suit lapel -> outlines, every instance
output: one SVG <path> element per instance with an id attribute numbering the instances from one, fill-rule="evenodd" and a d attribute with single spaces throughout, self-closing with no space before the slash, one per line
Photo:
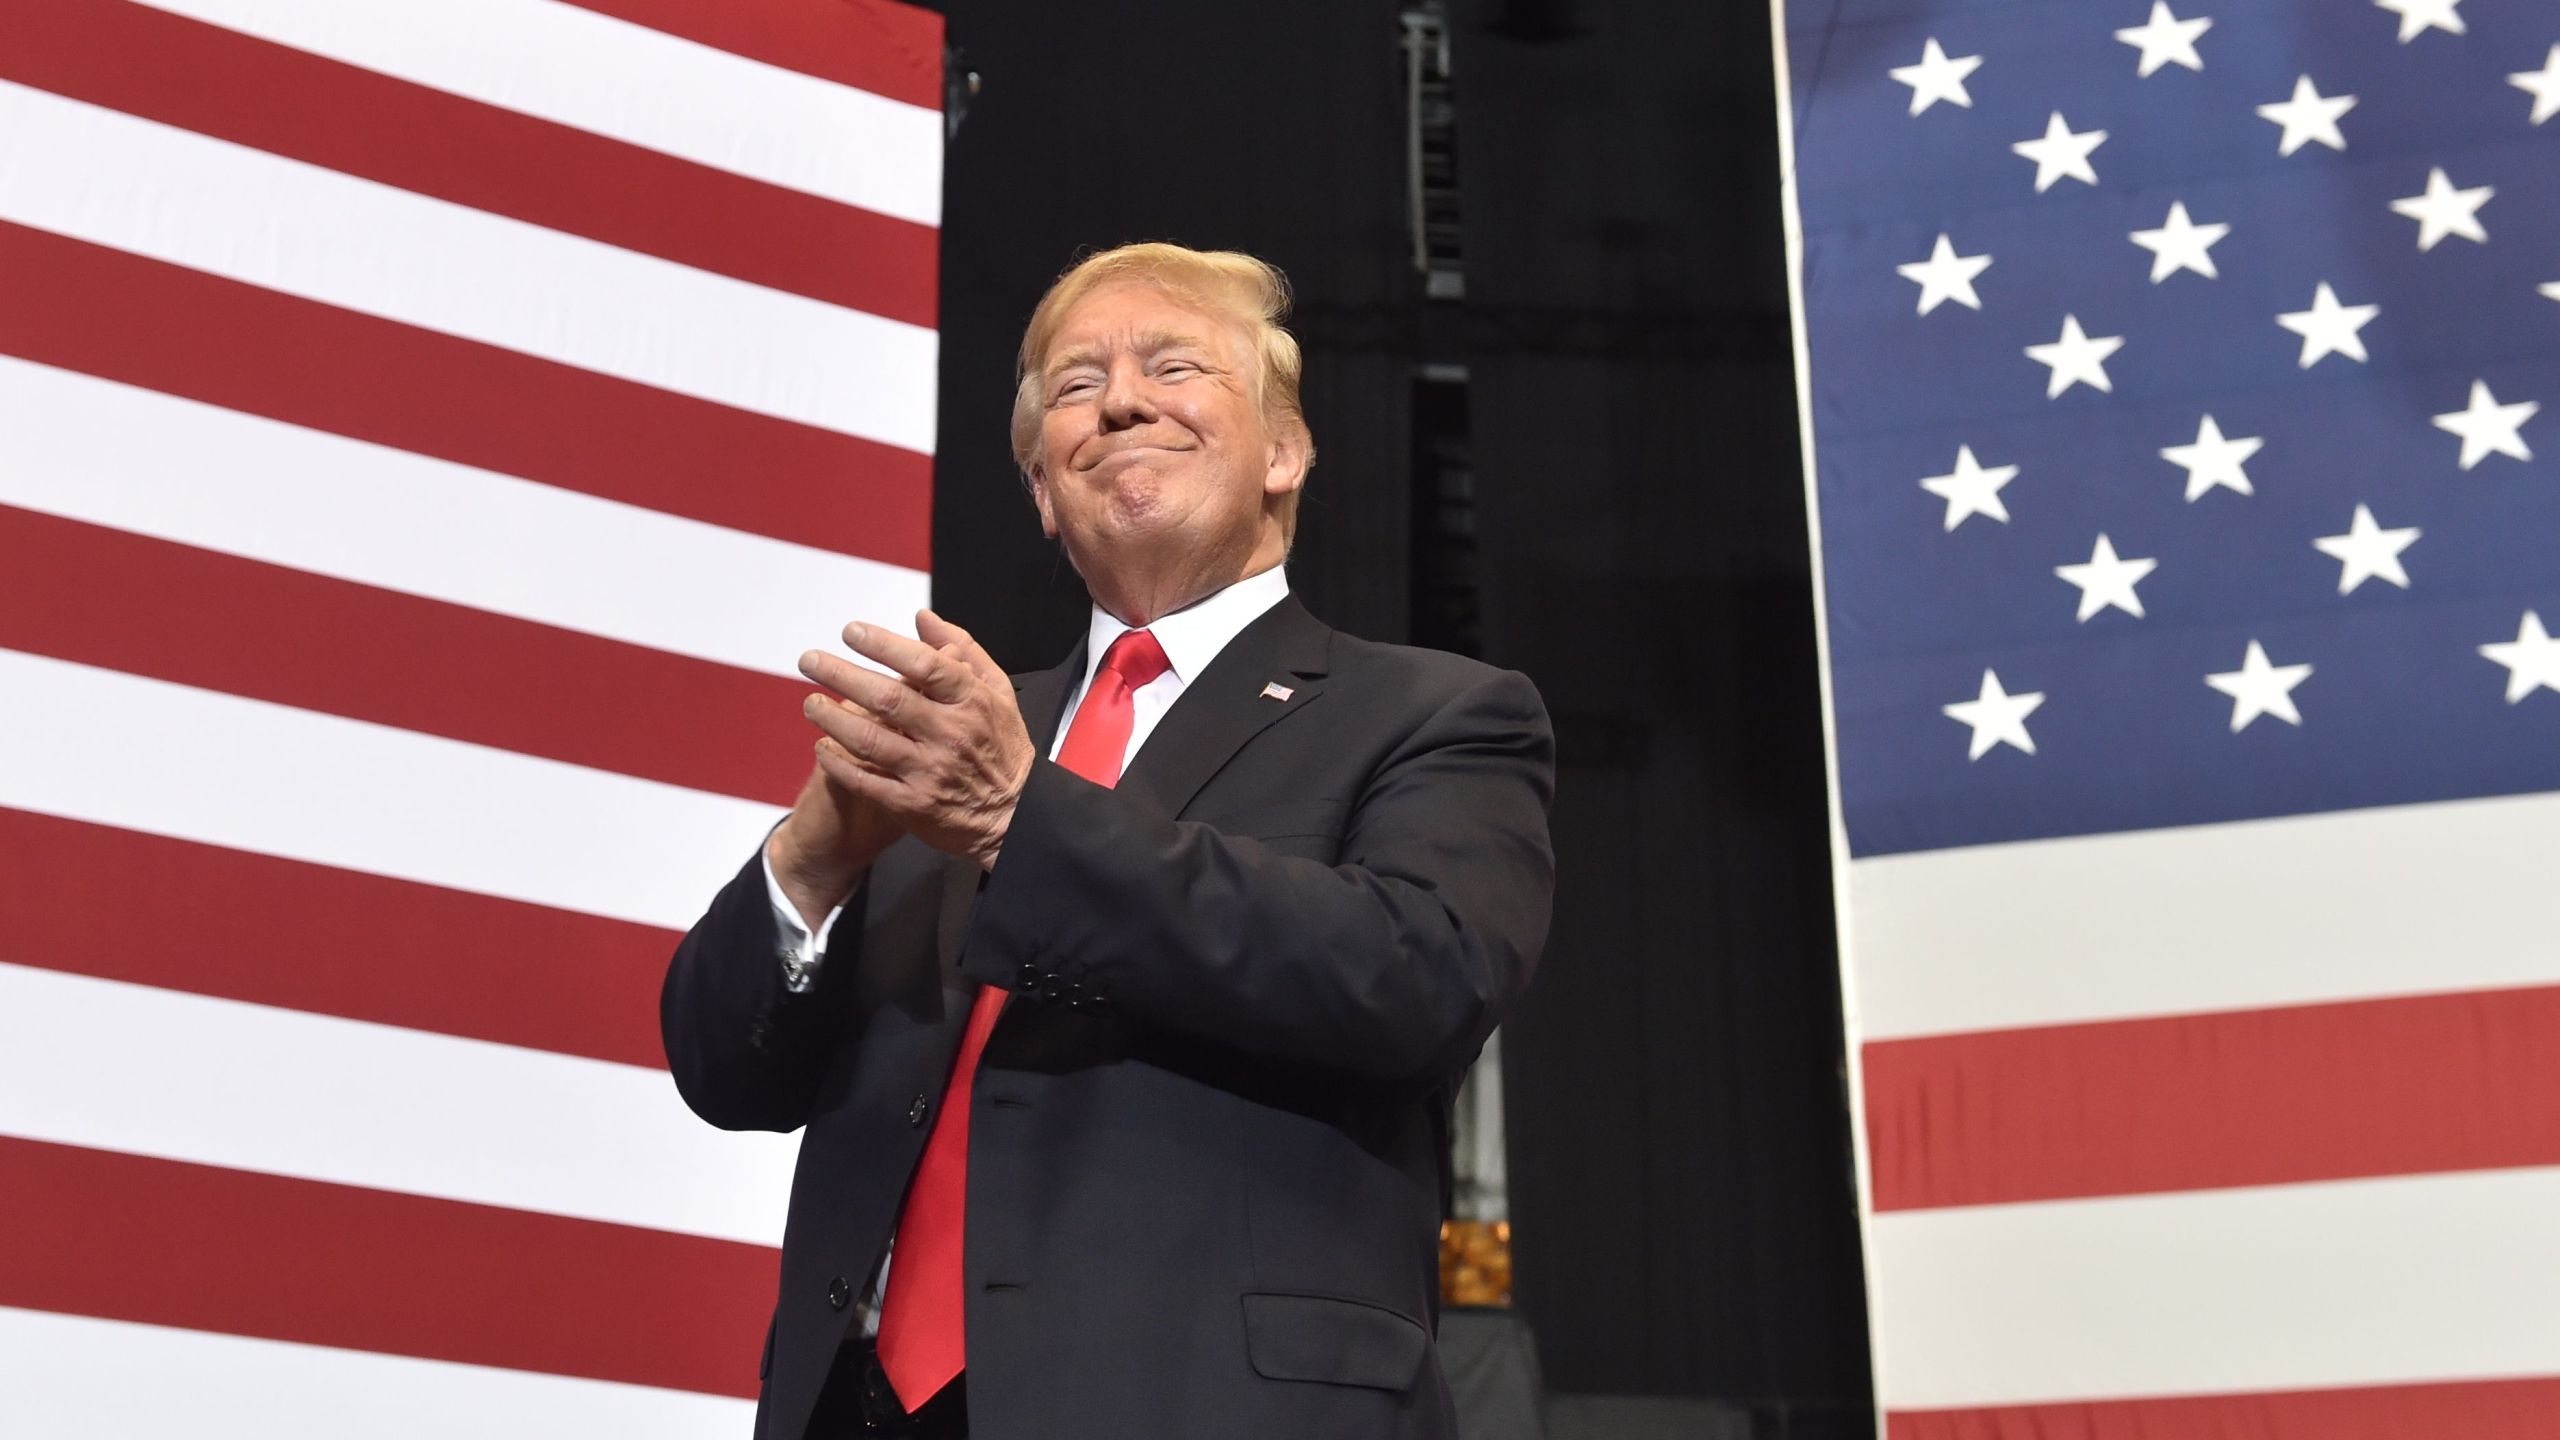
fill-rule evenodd
<path id="1" fill-rule="evenodd" d="M 1038 753 L 1044 756 L 1051 750 L 1059 728 L 1068 696 L 1082 676 L 1086 662 L 1087 641 L 1080 640 L 1066 659 L 1051 669 L 1016 677 L 1017 705 Z"/>
<path id="2" fill-rule="evenodd" d="M 1170 817 L 1178 817 L 1198 792 L 1241 748 L 1265 728 L 1307 708 L 1322 697 L 1333 633 L 1291 596 L 1281 600 L 1238 634 L 1184 690 L 1140 749 L 1116 787 Z"/>

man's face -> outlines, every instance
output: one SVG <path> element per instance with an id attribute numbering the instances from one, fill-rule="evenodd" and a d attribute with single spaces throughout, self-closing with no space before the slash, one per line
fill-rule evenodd
<path id="1" fill-rule="evenodd" d="M 1062 540 L 1081 574 L 1185 554 L 1205 563 L 1242 562 L 1278 521 L 1265 517 L 1265 498 L 1294 491 L 1304 474 L 1294 446 L 1281 443 L 1266 427 L 1255 398 L 1253 359 L 1236 327 L 1146 284 L 1125 282 L 1103 286 L 1072 306 L 1058 331 L 1040 375 L 1041 437 L 1031 484 L 1047 535 Z"/>

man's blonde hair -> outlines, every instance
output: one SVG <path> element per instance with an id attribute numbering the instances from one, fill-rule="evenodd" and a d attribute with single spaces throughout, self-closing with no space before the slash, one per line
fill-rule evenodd
<path id="1" fill-rule="evenodd" d="M 1302 352 L 1284 325 L 1292 297 L 1284 272 L 1257 257 L 1234 251 L 1202 251 L 1171 243 L 1143 242 L 1099 252 L 1074 264 L 1053 283 L 1033 312 L 1020 346 L 1011 439 L 1017 465 L 1027 477 L 1037 459 L 1043 409 L 1041 369 L 1065 317 L 1077 303 L 1103 286 L 1126 282 L 1142 283 L 1236 326 L 1244 337 L 1253 368 L 1253 392 L 1264 423 L 1275 435 L 1296 440 L 1311 470 L 1316 450 L 1301 407 Z M 1300 490 L 1284 497 L 1280 516 L 1286 537 L 1293 538 Z"/>

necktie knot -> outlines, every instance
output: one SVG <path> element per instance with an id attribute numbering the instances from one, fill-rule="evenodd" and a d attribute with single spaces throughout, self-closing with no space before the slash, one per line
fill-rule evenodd
<path id="1" fill-rule="evenodd" d="M 1109 646 L 1089 688 L 1072 717 L 1056 759 L 1070 771 L 1105 787 L 1117 784 L 1134 729 L 1134 692 L 1168 672 L 1170 663 L 1157 639 L 1144 629 L 1124 632 Z"/>
<path id="2" fill-rule="evenodd" d="M 1170 662 L 1159 641 L 1147 629 L 1126 631 L 1108 647 L 1101 669 L 1117 675 L 1130 691 L 1134 691 L 1154 681 L 1170 669 Z"/>

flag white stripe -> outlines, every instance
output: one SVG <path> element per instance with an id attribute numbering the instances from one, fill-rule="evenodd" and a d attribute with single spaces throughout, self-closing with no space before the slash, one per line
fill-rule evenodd
<path id="1" fill-rule="evenodd" d="M 771 805 L 0 648 L 0 805 L 684 931 L 782 813 Z M 361 963 L 362 936 L 346 936 L 350 963 Z"/>
<path id="2" fill-rule="evenodd" d="M 5 963 L 7 941 L 0 937 L 0 1135 L 767 1245 L 779 1244 L 796 1141 L 781 1135 L 716 1131 L 688 1112 L 665 1071 Z M 340 936 L 340 964 L 367 964 L 362 935 Z"/>
<path id="3" fill-rule="evenodd" d="M 1868 1221 L 1869 1269 L 1882 1344 L 1877 1358 L 1879 1401 L 1894 1409 L 1994 1405 L 2063 1399 L 2265 1391 L 2560 1374 L 2560 1169 L 2532 1169 L 1881 1214 Z"/>
<path id="4" fill-rule="evenodd" d="M 550 0 L 142 0 L 144 4 L 418 84 L 767 182 L 927 225 L 940 223 L 942 114 Z"/>
<path id="5" fill-rule="evenodd" d="M 294 295 L 744 409 L 930 453 L 935 429 L 936 332 L 687 266 L 0 81 L 0 219 Z"/>
<path id="6" fill-rule="evenodd" d="M 2560 831 L 2560 794 L 2542 794 L 2026 842 L 1860 859 L 1850 863 L 1847 910 L 1859 1032 L 1868 1039 L 2560 983 L 2560 931 L 2554 930 L 2548 861 Z"/>
<path id="7" fill-rule="evenodd" d="M 749 1401 L 631 1385 L 0 1307 L 0 1398 L 11 1440 L 274 1440 L 281 1436 L 360 1436 L 367 1440 L 453 1440 L 454 1436 L 517 1437 L 571 1436 L 637 1440 L 733 1440 L 751 1429 L 754 1407 Z"/>
<path id="8" fill-rule="evenodd" d="M 0 503 L 766 673 L 796 676 L 795 659 L 857 617 L 906 633 L 930 594 L 925 572 L 746 533 L 0 355 Z"/>

